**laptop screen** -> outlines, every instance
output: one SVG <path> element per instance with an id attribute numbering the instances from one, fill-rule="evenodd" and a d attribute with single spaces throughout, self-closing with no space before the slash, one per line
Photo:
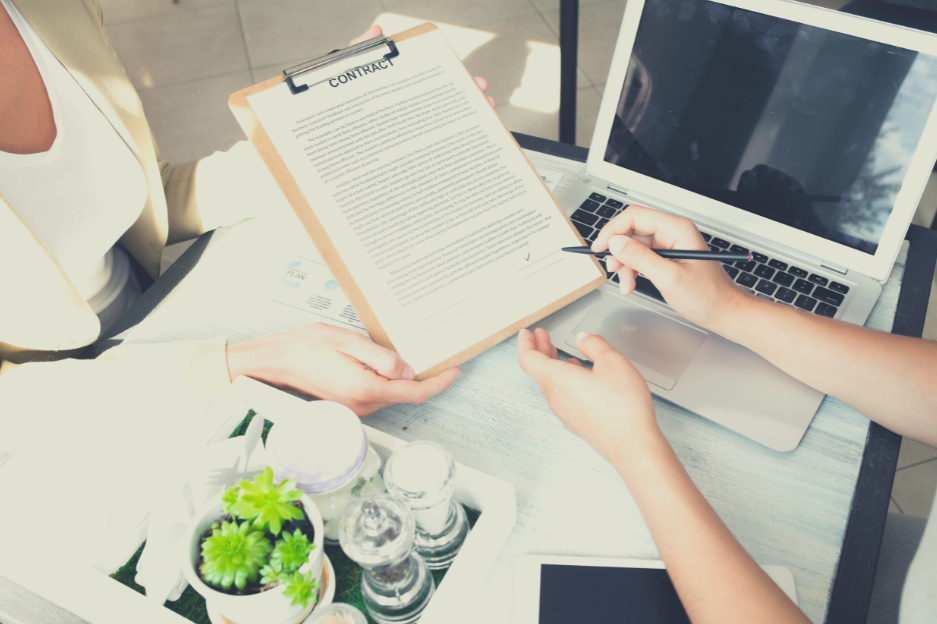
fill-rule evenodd
<path id="1" fill-rule="evenodd" d="M 642 15 L 604 158 L 607 162 L 869 254 L 874 254 L 937 95 L 937 57 L 775 17 L 701 0 L 648 0 Z"/>

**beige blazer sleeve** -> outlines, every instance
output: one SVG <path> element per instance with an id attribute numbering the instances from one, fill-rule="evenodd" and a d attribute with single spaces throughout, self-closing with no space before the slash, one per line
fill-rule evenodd
<path id="1" fill-rule="evenodd" d="M 121 345 L 110 349 L 94 360 L 76 360 L 70 359 L 48 362 L 30 362 L 19 365 L 4 362 L 0 370 L 0 429 L 11 426 L 14 420 L 29 418 L 31 414 L 40 419 L 51 410 L 68 408 L 79 414 L 105 408 L 126 410 L 127 418 L 133 418 L 135 401 L 162 401 L 198 415 L 208 400 L 224 391 L 230 383 L 226 359 L 226 339 L 220 337 L 213 340 L 156 344 Z"/>

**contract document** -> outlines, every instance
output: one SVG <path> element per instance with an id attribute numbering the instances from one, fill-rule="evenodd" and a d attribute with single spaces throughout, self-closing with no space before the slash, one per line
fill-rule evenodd
<path id="1" fill-rule="evenodd" d="M 590 257 L 560 252 L 561 247 L 583 244 L 580 237 L 435 25 L 427 24 L 392 37 L 399 54 L 382 56 L 387 47 L 328 65 L 302 77 L 309 89 L 294 94 L 281 77 L 232 95 L 232 107 L 372 337 L 397 352 L 424 378 L 456 365 L 599 286 L 606 278 L 604 270 Z"/>

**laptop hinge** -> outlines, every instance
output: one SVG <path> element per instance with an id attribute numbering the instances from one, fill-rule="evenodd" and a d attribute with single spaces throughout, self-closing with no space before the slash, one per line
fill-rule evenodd
<path id="1" fill-rule="evenodd" d="M 820 265 L 822 267 L 838 273 L 842 275 L 846 275 L 848 270 L 845 268 L 838 266 L 834 264 L 823 261 Z"/>
<path id="2" fill-rule="evenodd" d="M 630 191 L 626 188 L 620 187 L 611 183 L 607 185 L 607 188 L 611 190 L 621 194 L 628 195 Z"/>

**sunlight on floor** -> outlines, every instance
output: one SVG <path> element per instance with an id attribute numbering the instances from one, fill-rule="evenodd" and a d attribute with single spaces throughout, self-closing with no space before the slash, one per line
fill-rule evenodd
<path id="1" fill-rule="evenodd" d="M 441 22 L 435 22 L 436 26 L 441 30 L 459 58 L 464 58 L 480 47 L 493 39 L 497 35 L 491 32 L 458 26 Z M 393 34 L 426 23 L 425 19 L 390 13 L 383 13 L 375 18 L 371 25 L 381 25 L 386 34 Z"/>
<path id="2" fill-rule="evenodd" d="M 560 64 L 560 46 L 529 40 L 524 43 L 529 51 L 526 61 L 526 67 L 519 85 L 507 102 L 513 105 L 540 113 L 556 113 L 559 109 L 559 75 L 557 69 Z M 464 59 L 496 37 L 496 33 L 439 22 L 435 22 L 459 57 Z M 425 23 L 425 19 L 390 13 L 383 13 L 375 18 L 372 24 L 380 24 L 386 33 L 396 33 Z"/>
<path id="3" fill-rule="evenodd" d="M 559 110 L 560 75 L 556 69 L 560 66 L 560 47 L 527 40 L 526 45 L 529 50 L 524 73 L 521 79 L 521 85 L 514 91 L 508 103 L 542 113 L 552 113 Z"/>

